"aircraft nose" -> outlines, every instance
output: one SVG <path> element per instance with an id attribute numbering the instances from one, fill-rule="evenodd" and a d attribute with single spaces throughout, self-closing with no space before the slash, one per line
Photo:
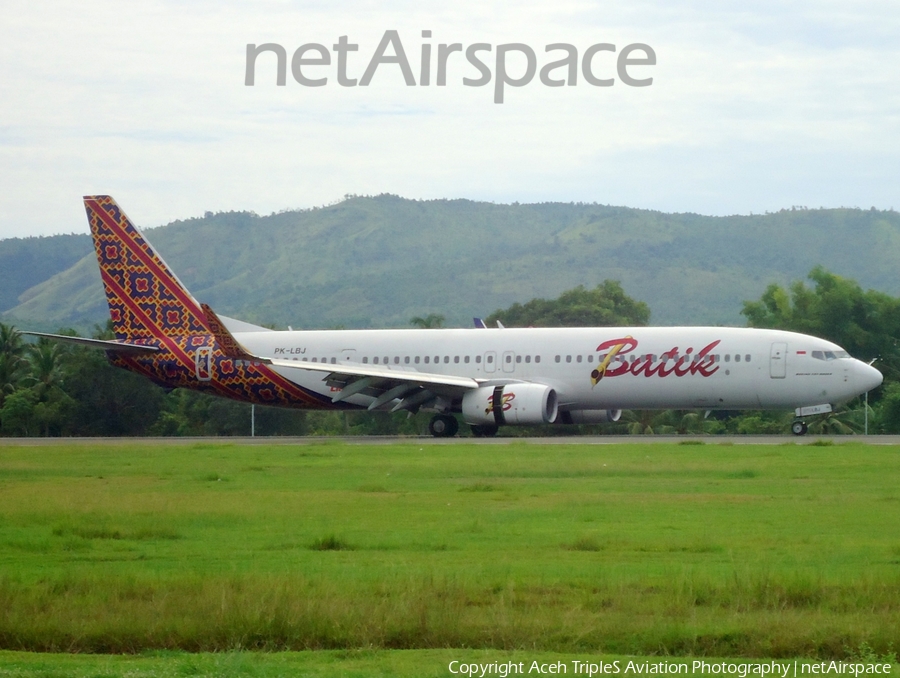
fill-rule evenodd
<path id="1" fill-rule="evenodd" d="M 860 393 L 864 393 L 876 388 L 882 384 L 883 376 L 881 372 L 872 366 L 858 360 L 854 371 L 856 374 L 856 380 Z"/>

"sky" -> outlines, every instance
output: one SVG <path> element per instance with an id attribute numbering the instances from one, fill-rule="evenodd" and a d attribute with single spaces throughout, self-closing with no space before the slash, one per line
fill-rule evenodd
<path id="1" fill-rule="evenodd" d="M 818 0 L 739 2 L 727 0 L 532 1 L 489 1 L 319 0 L 86 2 L 4 0 L 0 37 L 0 238 L 88 232 L 80 197 L 90 194 L 112 194 L 138 225 L 150 227 L 218 211 L 251 210 L 260 214 L 332 204 L 347 195 L 395 194 L 412 199 L 461 198 L 499 202 L 588 202 L 713 215 L 760 213 L 795 206 L 900 209 L 900 4 L 886 0 Z M 247 44 L 275 43 L 284 47 L 289 61 L 299 46 L 316 42 L 330 50 L 342 35 L 359 49 L 348 54 L 347 77 L 360 79 L 386 31 L 397 31 L 418 84 L 408 87 L 397 63 L 380 63 L 368 87 L 339 85 L 335 51 L 330 66 L 302 66 L 307 77 L 328 77 L 321 88 L 298 84 L 288 63 L 286 85 L 277 87 L 274 53 L 259 56 L 254 86 L 245 85 Z M 567 43 L 578 49 L 578 61 L 592 44 L 613 44 L 617 52 L 599 52 L 592 62 L 596 77 L 614 78 L 613 87 L 593 86 L 578 72 L 574 86 L 547 87 L 537 75 L 525 86 L 504 88 L 504 103 L 494 103 L 498 44 L 523 43 L 534 50 L 537 70 L 565 53 L 544 51 L 548 44 Z M 451 43 L 492 45 L 480 55 L 493 75 L 488 86 L 465 86 L 462 79 L 480 76 L 459 52 L 447 58 L 447 85 L 418 85 L 421 48 Z M 653 77 L 651 86 L 630 87 L 618 77 L 615 60 L 626 45 L 649 44 L 657 64 L 629 66 L 633 78 Z M 512 50 L 505 58 L 509 78 L 524 76 L 527 57 Z"/>

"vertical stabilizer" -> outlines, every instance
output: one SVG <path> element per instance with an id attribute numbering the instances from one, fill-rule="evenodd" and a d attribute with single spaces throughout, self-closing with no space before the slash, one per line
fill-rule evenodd
<path id="1" fill-rule="evenodd" d="M 85 196 L 84 201 L 116 337 L 120 341 L 131 341 L 169 336 L 208 333 L 206 317 L 198 303 L 110 196 Z"/>

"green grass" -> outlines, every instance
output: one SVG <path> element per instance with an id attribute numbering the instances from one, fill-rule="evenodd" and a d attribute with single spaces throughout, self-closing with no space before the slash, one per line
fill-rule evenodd
<path id="1" fill-rule="evenodd" d="M 900 456 L 896 447 L 843 444 L 824 447 L 648 444 L 606 445 L 429 445 L 414 441 L 390 445 L 270 445 L 133 443 L 0 447 L 0 649 L 49 652 L 138 653 L 149 651 L 326 650 L 345 651 L 482 649 L 497 652 L 845 658 L 862 646 L 882 655 L 900 647 Z"/>

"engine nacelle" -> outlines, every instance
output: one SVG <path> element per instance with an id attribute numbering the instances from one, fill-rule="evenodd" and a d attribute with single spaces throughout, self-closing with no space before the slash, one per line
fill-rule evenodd
<path id="1" fill-rule="evenodd" d="M 588 424 L 611 423 L 616 422 L 621 418 L 622 410 L 574 410 L 561 413 L 559 423 L 568 424 Z"/>
<path id="2" fill-rule="evenodd" d="M 518 383 L 492 387 L 486 386 L 465 393 L 462 402 L 462 413 L 466 423 L 474 425 L 534 425 L 555 423 L 558 413 L 558 400 L 556 391 L 549 386 L 538 384 L 522 384 Z"/>

